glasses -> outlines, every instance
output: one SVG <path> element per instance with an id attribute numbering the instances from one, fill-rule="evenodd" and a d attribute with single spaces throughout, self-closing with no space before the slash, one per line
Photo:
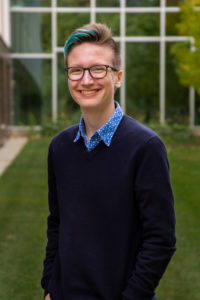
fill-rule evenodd
<path id="1" fill-rule="evenodd" d="M 114 71 L 118 71 L 118 70 L 108 65 L 95 65 L 88 68 L 78 67 L 66 67 L 65 70 L 67 73 L 68 79 L 73 80 L 73 81 L 80 80 L 82 79 L 84 75 L 86 70 L 88 70 L 91 77 L 95 79 L 101 79 L 105 77 L 109 68 Z"/>

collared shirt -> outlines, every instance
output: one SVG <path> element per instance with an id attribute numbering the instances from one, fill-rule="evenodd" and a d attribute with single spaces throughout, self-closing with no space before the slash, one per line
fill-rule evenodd
<path id="1" fill-rule="evenodd" d="M 85 146 L 87 150 L 87 151 L 91 151 L 99 144 L 101 140 L 105 143 L 105 145 L 109 147 L 111 143 L 113 135 L 117 129 L 120 122 L 123 116 L 123 112 L 118 102 L 115 101 L 115 111 L 109 120 L 99 129 L 94 133 L 90 140 L 87 138 L 85 130 L 85 126 L 83 117 L 82 116 L 79 125 L 79 129 L 77 133 L 76 137 L 73 142 L 77 142 L 80 138 L 82 135 L 84 142 Z"/>

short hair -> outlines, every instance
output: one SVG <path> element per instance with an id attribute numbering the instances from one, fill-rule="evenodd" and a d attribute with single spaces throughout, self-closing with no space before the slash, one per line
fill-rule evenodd
<path id="1" fill-rule="evenodd" d="M 67 64 L 67 59 L 72 49 L 81 44 L 86 42 L 89 43 L 93 43 L 97 45 L 102 45 L 110 47 L 113 51 L 114 56 L 113 57 L 113 67 L 117 69 L 118 71 L 121 67 L 121 56 L 119 48 L 117 44 L 114 39 L 113 39 L 111 30 L 107 25 L 100 23 L 89 23 L 91 24 L 87 24 L 80 28 L 75 30 L 70 36 L 66 42 L 64 48 L 64 56 L 66 66 Z"/>

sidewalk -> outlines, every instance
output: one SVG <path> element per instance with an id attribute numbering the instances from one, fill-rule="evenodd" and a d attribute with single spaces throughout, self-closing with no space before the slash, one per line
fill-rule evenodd
<path id="1" fill-rule="evenodd" d="M 0 176 L 1 176 L 8 166 L 9 166 L 19 153 L 20 151 L 26 143 L 28 139 L 27 137 L 10 137 L 3 147 L 0 148 Z"/>

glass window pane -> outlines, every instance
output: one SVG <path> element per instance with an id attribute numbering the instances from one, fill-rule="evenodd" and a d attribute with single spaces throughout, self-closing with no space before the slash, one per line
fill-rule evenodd
<path id="1" fill-rule="evenodd" d="M 46 53 L 51 52 L 51 13 L 13 13 L 11 14 L 12 46 L 12 51 L 19 53 Z"/>
<path id="2" fill-rule="evenodd" d="M 166 2 L 166 6 L 178 6 L 186 0 L 167 0 Z"/>
<path id="3" fill-rule="evenodd" d="M 14 59 L 13 64 L 14 69 L 13 76 L 14 81 L 13 102 L 13 120 L 15 125 L 19 125 L 26 124 L 35 125 L 40 124 L 46 119 L 51 118 L 51 88 L 52 84 L 51 79 L 51 60 L 31 59 Z"/>
<path id="4" fill-rule="evenodd" d="M 159 35 L 160 14 L 158 13 L 150 13 L 152 14 L 146 13 L 127 13 L 126 16 L 126 33 L 129 37 L 130 35 L 135 36 L 154 36 Z"/>
<path id="5" fill-rule="evenodd" d="M 147 123 L 153 120 L 158 122 L 159 100 L 159 43 L 127 43 L 126 48 L 126 109 L 128 114 L 141 121 Z"/>
<path id="6" fill-rule="evenodd" d="M 79 120 L 80 115 L 80 111 L 79 107 L 76 103 L 72 98 L 69 91 L 68 86 L 68 80 L 66 74 L 64 70 L 64 61 L 63 54 L 59 53 L 58 56 L 58 115 L 61 119 L 64 115 L 68 119 L 72 119 L 74 114 L 75 118 L 77 116 L 76 120 L 73 121 L 77 123 L 77 117 Z"/>
<path id="7" fill-rule="evenodd" d="M 171 53 L 171 47 L 174 43 L 167 43 L 166 46 L 166 121 L 171 124 L 176 123 L 188 125 L 189 107 L 188 108 L 189 98 L 189 92 L 188 88 L 182 86 L 179 82 L 179 80 L 175 71 L 175 60 Z"/>
<path id="8" fill-rule="evenodd" d="M 99 7 L 119 7 L 120 5 L 120 0 L 96 0 L 96 6 Z"/>
<path id="9" fill-rule="evenodd" d="M 71 34 L 75 29 L 81 27 L 86 24 L 90 22 L 90 14 L 88 13 L 58 13 L 58 26 L 57 31 L 58 41 L 58 45 L 62 47 L 63 45 L 64 47 L 65 42 Z"/>
<path id="10" fill-rule="evenodd" d="M 179 21 L 180 15 L 180 13 L 166 13 L 166 35 L 169 36 L 175 36 L 179 35 L 178 31 L 176 27 L 176 25 L 180 20 Z"/>
<path id="11" fill-rule="evenodd" d="M 158 6 L 160 5 L 160 1 L 158 0 L 127 0 L 127 6 L 132 7 L 145 7 L 143 6 L 147 7 Z"/>
<path id="12" fill-rule="evenodd" d="M 107 24 L 110 28 L 111 26 L 112 34 L 115 36 L 119 36 L 120 34 L 120 15 L 117 13 L 107 13 L 103 14 L 101 13 L 97 13 L 96 16 L 96 21 L 98 22 Z"/>
<path id="13" fill-rule="evenodd" d="M 51 0 L 10 0 L 11 2 L 11 6 L 14 7 L 21 7 L 25 6 L 34 7 L 47 7 L 51 6 Z"/>
<path id="14" fill-rule="evenodd" d="M 195 125 L 198 126 L 200 125 L 200 95 L 196 94 L 195 99 Z"/>
<path id="15" fill-rule="evenodd" d="M 60 7 L 89 7 L 90 5 L 90 0 L 57 0 L 57 6 Z"/>

